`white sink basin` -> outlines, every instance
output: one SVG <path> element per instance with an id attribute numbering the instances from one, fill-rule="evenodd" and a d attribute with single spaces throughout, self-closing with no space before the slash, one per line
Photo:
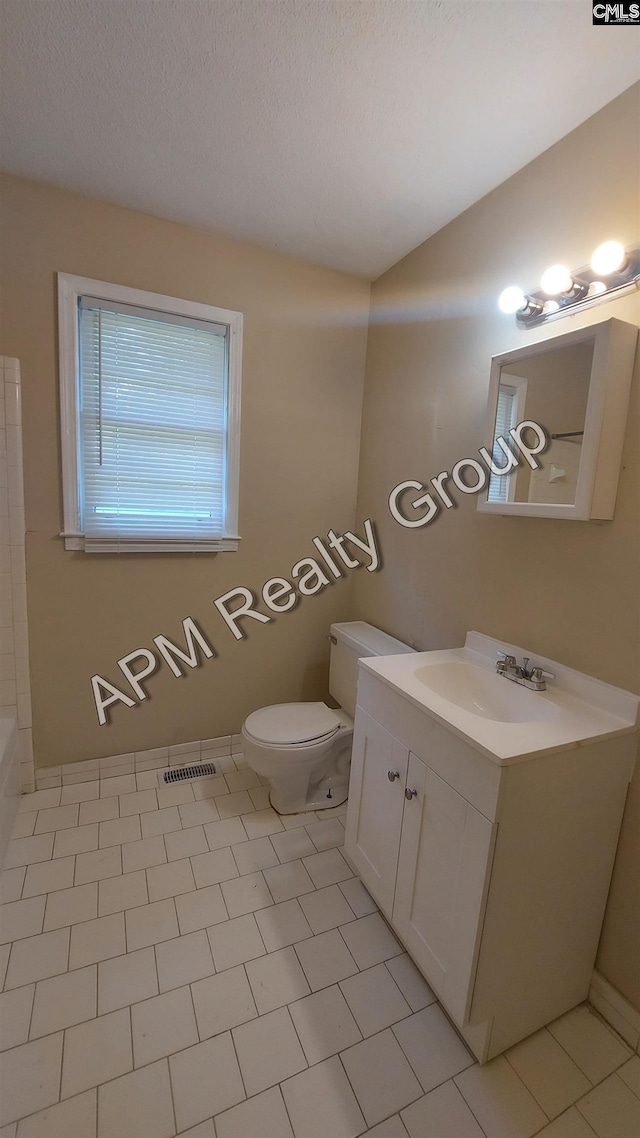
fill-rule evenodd
<path id="1" fill-rule="evenodd" d="M 470 631 L 463 648 L 383 657 L 367 657 L 360 661 L 361 668 L 371 673 L 501 765 L 521 761 L 533 755 L 560 750 L 638 730 L 640 697 L 605 683 L 531 651 Z M 495 665 L 499 652 L 511 654 L 519 660 L 529 656 L 532 664 L 556 675 L 542 692 L 530 690 L 496 673 Z"/>
<path id="2" fill-rule="evenodd" d="M 434 693 L 443 697 L 455 705 L 483 718 L 500 722 L 519 723 L 556 719 L 560 713 L 559 708 L 544 693 L 531 691 L 477 665 L 463 660 L 450 660 L 423 665 L 415 670 L 415 678 Z"/>

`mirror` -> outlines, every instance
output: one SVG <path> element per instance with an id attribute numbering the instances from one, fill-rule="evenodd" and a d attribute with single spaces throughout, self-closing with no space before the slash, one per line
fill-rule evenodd
<path id="1" fill-rule="evenodd" d="M 553 352 L 533 354 L 522 361 L 501 367 L 500 374 L 494 436 L 508 436 L 509 430 L 524 420 L 532 420 L 544 428 L 550 441 L 546 449 L 539 457 L 540 468 L 533 472 L 527 464 L 504 476 L 491 475 L 488 497 L 490 501 L 504 501 L 575 504 L 593 357 L 593 341 L 588 340 L 558 348 Z"/>
<path id="2" fill-rule="evenodd" d="M 537 470 L 523 462 L 505 475 L 492 474 L 484 498 L 478 502 L 478 509 L 487 512 L 582 519 L 613 517 L 628 400 L 638 329 L 634 326 L 614 319 L 494 357 L 492 362 L 488 416 L 488 448 L 498 466 L 505 466 L 506 456 L 497 439 L 510 440 L 509 431 L 526 419 L 543 427 L 548 440 L 546 448 L 536 456 Z"/>

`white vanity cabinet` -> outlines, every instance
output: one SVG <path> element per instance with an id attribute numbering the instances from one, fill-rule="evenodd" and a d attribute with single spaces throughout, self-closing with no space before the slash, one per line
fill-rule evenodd
<path id="1" fill-rule="evenodd" d="M 477 1057 L 486 1061 L 585 999 L 588 994 L 628 784 L 633 768 L 636 738 L 628 735 L 504 765 L 494 762 L 361 666 L 358 688 L 345 852 L 354 867 Z"/>
<path id="2" fill-rule="evenodd" d="M 411 796 L 405 803 L 392 919 L 408 949 L 454 1016 L 461 1021 L 465 1018 L 470 976 L 473 968 L 478 928 L 482 913 L 496 827 L 415 755 L 411 754 L 406 789 Z"/>
<path id="3" fill-rule="evenodd" d="M 374 719 L 363 713 L 358 716 L 353 745 L 349 794 L 348 831 L 346 845 L 351 858 L 363 881 L 387 917 L 391 918 L 393 907 L 398 859 L 403 821 L 404 795 L 410 753 Z"/>

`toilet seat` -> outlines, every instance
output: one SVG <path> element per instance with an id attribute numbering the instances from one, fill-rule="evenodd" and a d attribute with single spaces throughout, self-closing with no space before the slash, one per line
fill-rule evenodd
<path id="1" fill-rule="evenodd" d="M 284 747 L 323 742 L 330 739 L 340 728 L 341 722 L 337 715 L 324 703 L 293 703 L 274 705 L 260 709 L 250 714 L 245 721 L 244 730 L 256 741 L 267 745 Z"/>

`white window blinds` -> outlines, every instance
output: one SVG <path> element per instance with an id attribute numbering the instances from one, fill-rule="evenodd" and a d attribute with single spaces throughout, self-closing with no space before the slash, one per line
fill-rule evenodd
<path id="1" fill-rule="evenodd" d="M 216 548 L 227 533 L 226 487 L 228 448 L 228 327 L 220 324 L 83 296 L 79 297 L 79 461 L 81 472 L 80 510 L 86 551 Z"/>
<path id="2" fill-rule="evenodd" d="M 509 430 L 516 425 L 517 395 L 516 388 L 501 383 L 499 388 L 494 435 L 494 440 L 500 437 L 507 438 Z M 509 482 L 511 474 L 499 475 L 492 474 L 489 482 L 488 500 L 494 502 L 507 502 L 509 498 Z M 494 441 L 493 456 L 496 465 L 503 467 L 507 464 L 507 459 L 503 451 Z"/>

